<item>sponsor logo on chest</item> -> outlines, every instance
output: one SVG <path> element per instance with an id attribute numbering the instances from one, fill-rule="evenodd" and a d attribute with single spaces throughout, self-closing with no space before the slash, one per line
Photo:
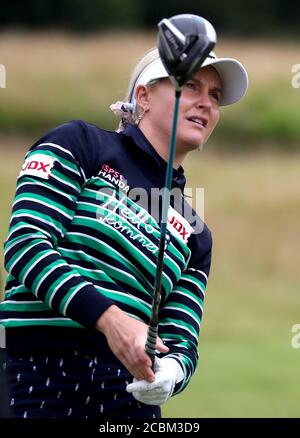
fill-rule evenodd
<path id="1" fill-rule="evenodd" d="M 99 170 L 98 176 L 100 176 L 105 179 L 109 181 L 120 189 L 126 193 L 129 191 L 129 186 L 127 185 L 127 181 L 125 177 L 117 170 L 111 167 L 106 163 L 104 163 L 101 167 L 100 172 Z"/>

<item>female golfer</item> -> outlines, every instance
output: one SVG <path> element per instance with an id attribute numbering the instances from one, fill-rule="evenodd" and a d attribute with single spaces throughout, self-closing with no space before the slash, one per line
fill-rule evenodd
<path id="1" fill-rule="evenodd" d="M 193 78 L 183 86 L 180 103 L 171 202 L 169 211 L 159 316 L 159 337 L 156 344 L 158 358 L 153 371 L 145 349 L 147 330 L 151 309 L 159 239 L 161 210 L 160 191 L 164 185 L 174 104 L 174 88 L 159 58 L 157 48 L 146 54 L 134 70 L 126 99 L 111 106 L 120 119 L 118 132 L 110 132 L 80 120 L 68 122 L 48 132 L 29 149 L 19 174 L 8 236 L 5 245 L 5 266 L 8 274 L 4 301 L 0 305 L 0 322 L 6 329 L 7 360 L 5 364 L 9 387 L 9 403 L 12 416 L 28 418 L 71 417 L 143 418 L 160 417 L 160 405 L 187 386 L 196 369 L 198 357 L 198 340 L 205 293 L 211 261 L 212 240 L 210 232 L 186 201 L 184 195 L 185 179 L 182 163 L 187 155 L 201 149 L 218 123 L 220 106 L 234 104 L 245 94 L 247 87 L 247 72 L 237 60 L 217 57 L 212 52 Z"/>

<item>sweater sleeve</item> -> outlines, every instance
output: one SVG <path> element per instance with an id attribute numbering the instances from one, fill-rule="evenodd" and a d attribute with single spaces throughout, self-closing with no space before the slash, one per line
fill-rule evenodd
<path id="1" fill-rule="evenodd" d="M 48 133 L 30 149 L 25 158 L 17 183 L 17 188 L 11 218 L 8 238 L 5 243 L 5 266 L 8 272 L 39 299 L 52 309 L 62 315 L 71 319 L 85 327 L 94 328 L 97 320 L 101 315 L 113 302 L 98 291 L 91 282 L 86 281 L 75 269 L 70 267 L 57 250 L 58 243 L 67 231 L 75 212 L 77 198 L 87 178 L 92 171 L 89 162 L 95 164 L 95 152 L 87 140 L 87 134 L 84 122 L 73 121 L 56 128 Z"/>
<path id="2" fill-rule="evenodd" d="M 203 307 L 206 289 L 211 262 L 212 237 L 210 232 L 205 225 L 203 232 L 199 235 L 194 237 L 193 249 L 189 263 L 186 270 L 182 274 L 180 279 L 169 295 L 160 312 L 159 334 L 171 350 L 167 356 L 178 361 L 184 372 L 184 379 L 176 385 L 173 394 L 174 395 L 182 391 L 188 384 L 196 369 L 199 357 L 198 348 L 198 340 L 200 332 L 200 328 L 203 312 Z"/>

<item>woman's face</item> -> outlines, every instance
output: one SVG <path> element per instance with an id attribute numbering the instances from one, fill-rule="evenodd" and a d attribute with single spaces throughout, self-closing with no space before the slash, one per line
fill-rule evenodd
<path id="1" fill-rule="evenodd" d="M 219 75 L 213 67 L 208 66 L 201 69 L 183 86 L 180 101 L 176 139 L 176 149 L 177 153 L 186 153 L 204 144 L 217 124 L 219 117 L 219 105 L 221 94 L 221 80 Z M 145 123 L 151 127 L 151 132 L 154 139 L 153 143 L 157 142 L 169 144 L 174 108 L 174 87 L 170 80 L 167 78 L 161 80 L 154 85 L 148 88 L 148 111 L 144 114 Z"/>

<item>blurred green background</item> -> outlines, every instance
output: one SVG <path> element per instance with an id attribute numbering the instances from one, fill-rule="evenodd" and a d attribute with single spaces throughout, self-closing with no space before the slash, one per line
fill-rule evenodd
<path id="1" fill-rule="evenodd" d="M 300 88 L 292 88 L 292 66 L 300 63 L 300 46 L 298 24 L 299 1 L 265 1 L 263 9 L 259 1 L 229 2 L 199 6 L 198 2 L 187 0 L 183 8 L 175 1 L 141 3 L 133 0 L 42 2 L 32 1 L 25 2 L 12 1 L 2 6 L 0 22 L 0 63 L 6 68 L 6 88 L 0 88 L 0 149 L 1 243 L 5 239 L 17 176 L 26 150 L 44 131 L 73 118 L 80 118 L 108 129 L 116 128 L 116 120 L 108 108 L 111 103 L 123 97 L 131 70 L 141 55 L 156 43 L 156 24 L 161 18 L 184 12 L 190 12 L 205 16 L 215 25 L 220 40 L 215 50 L 219 56 L 237 57 L 249 71 L 250 86 L 247 96 L 236 106 L 222 108 L 220 123 L 202 153 L 193 153 L 186 160 L 187 187 L 205 187 L 205 219 L 212 231 L 214 239 L 214 252 L 200 342 L 200 366 L 185 392 L 173 398 L 163 409 L 164 417 L 299 417 L 299 381 L 300 349 L 292 349 L 292 325 L 300 323 L 299 304 L 300 275 L 299 264 L 299 222 L 300 200 L 299 168 L 300 158 L 300 119 L 299 114 Z M 2 285 L 5 277 L 1 252 Z"/>

